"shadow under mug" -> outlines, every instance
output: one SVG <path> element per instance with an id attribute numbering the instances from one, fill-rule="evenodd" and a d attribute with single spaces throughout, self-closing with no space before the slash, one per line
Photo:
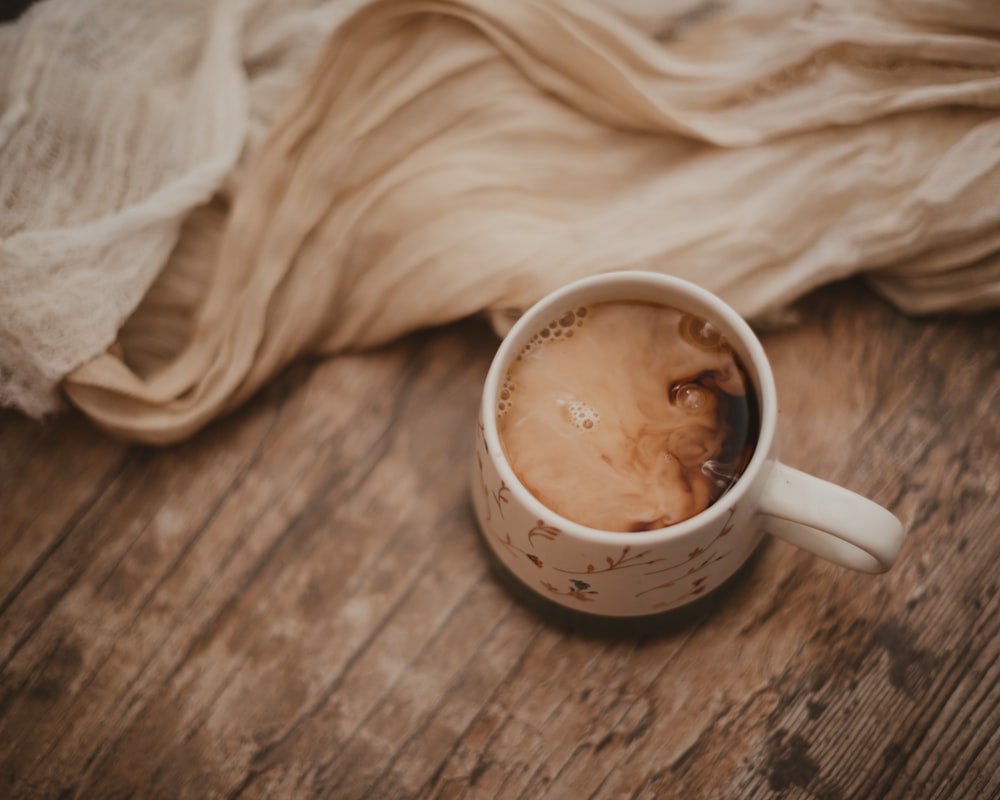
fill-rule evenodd
<path id="1" fill-rule="evenodd" d="M 515 323 L 500 345 L 487 376 L 481 403 L 471 486 L 473 506 L 485 542 L 502 566 L 538 595 L 570 608 L 599 615 L 630 617 L 657 614 L 697 600 L 729 579 L 752 554 L 766 531 L 841 566 L 869 573 L 883 572 L 894 564 L 903 540 L 903 526 L 892 513 L 860 495 L 780 463 L 776 449 L 777 401 L 773 374 L 761 344 L 745 320 L 717 296 L 687 281 L 653 272 L 625 271 L 595 275 L 566 285 L 540 300 Z M 510 365 L 535 333 L 573 308 L 611 301 L 641 301 L 675 307 L 713 322 L 743 362 L 759 403 L 759 437 L 753 454 L 741 476 L 714 504 L 695 516 L 665 528 L 633 533 L 605 531 L 581 525 L 548 509 L 520 482 L 503 451 L 496 416 L 498 394 Z"/>

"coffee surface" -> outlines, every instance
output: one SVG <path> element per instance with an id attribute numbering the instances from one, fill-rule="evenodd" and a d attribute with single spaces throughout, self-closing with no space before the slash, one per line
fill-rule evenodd
<path id="1" fill-rule="evenodd" d="M 564 517 L 593 528 L 614 531 L 640 531 L 661 528 L 694 516 L 719 498 L 740 474 L 752 452 L 757 433 L 756 401 L 742 364 L 717 329 L 709 322 L 675 308 L 645 302 L 606 302 L 580 307 L 562 314 L 536 333 L 511 364 L 498 395 L 496 407 L 498 427 L 505 453 L 519 479 L 542 503 Z"/>

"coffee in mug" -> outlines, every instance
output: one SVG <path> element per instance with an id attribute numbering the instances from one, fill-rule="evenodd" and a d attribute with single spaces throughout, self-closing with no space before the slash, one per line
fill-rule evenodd
<path id="1" fill-rule="evenodd" d="M 719 499 L 741 474 L 753 452 L 759 426 L 754 392 L 742 362 L 716 324 L 691 312 L 653 302 L 611 301 L 576 307 L 545 323 L 531 336 L 508 368 L 497 398 L 497 424 L 504 452 L 523 485 L 548 508 L 580 524 L 607 531 L 634 532 L 663 528 L 697 515 Z"/>
<path id="2" fill-rule="evenodd" d="M 867 498 L 782 463 L 778 456 L 778 407 L 774 377 L 762 345 L 739 314 L 710 291 L 670 276 L 644 271 L 625 271 L 587 277 L 556 290 L 531 307 L 505 335 L 486 377 L 477 428 L 470 486 L 474 511 L 483 540 L 502 568 L 538 595 L 556 603 L 598 615 L 623 617 L 655 614 L 697 600 L 722 584 L 745 563 L 767 532 L 840 565 L 865 572 L 882 572 L 894 564 L 903 540 L 903 526 L 893 514 Z"/>

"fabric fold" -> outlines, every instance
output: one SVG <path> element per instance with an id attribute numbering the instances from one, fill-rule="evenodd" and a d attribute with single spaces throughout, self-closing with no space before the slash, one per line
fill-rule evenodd
<path id="1" fill-rule="evenodd" d="M 547 0 L 383 0 L 361 8 L 329 36 L 313 68 L 295 89 L 260 144 L 229 180 L 234 190 L 193 212 L 159 275 L 123 328 L 116 345 L 71 372 L 62 384 L 66 395 L 99 425 L 126 438 L 161 444 L 181 440 L 244 401 L 292 359 L 380 345 L 416 329 L 486 312 L 498 325 L 569 279 L 604 271 L 639 267 L 676 274 L 717 292 L 750 318 L 774 312 L 816 286 L 850 275 L 867 274 L 877 289 L 910 312 L 995 307 L 1000 148 L 1000 38 L 978 3 L 732 3 L 654 11 L 649 4 Z"/>

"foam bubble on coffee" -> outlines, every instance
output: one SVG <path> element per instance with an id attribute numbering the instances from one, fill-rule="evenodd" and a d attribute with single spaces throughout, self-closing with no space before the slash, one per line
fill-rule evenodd
<path id="1" fill-rule="evenodd" d="M 504 450 L 521 482 L 546 506 L 565 517 L 591 527 L 614 531 L 649 530 L 680 522 L 707 508 L 733 481 L 747 460 L 754 433 L 752 398 L 742 365 L 712 323 L 674 308 L 645 302 L 603 302 L 567 311 L 536 332 L 511 364 L 497 397 L 497 422 Z"/>

